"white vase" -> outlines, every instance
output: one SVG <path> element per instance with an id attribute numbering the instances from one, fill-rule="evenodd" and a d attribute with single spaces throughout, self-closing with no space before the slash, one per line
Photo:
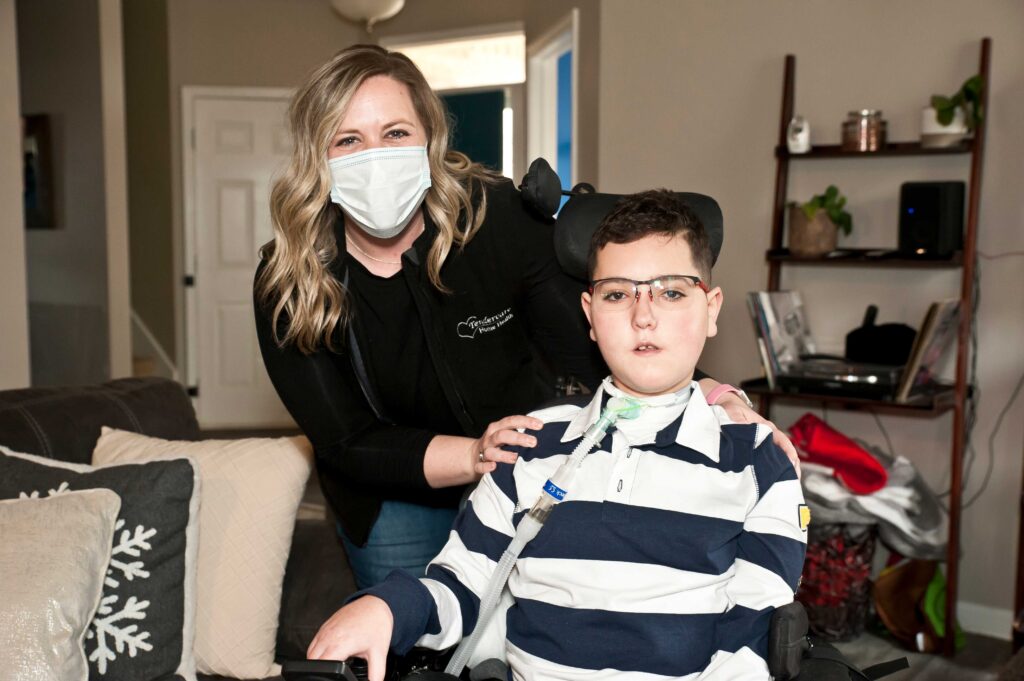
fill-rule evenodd
<path id="1" fill-rule="evenodd" d="M 960 143 L 968 136 L 969 132 L 965 121 L 964 112 L 961 107 L 957 107 L 954 112 L 954 117 L 950 124 L 944 126 L 938 122 L 935 108 L 929 106 L 922 109 L 920 142 L 922 147 L 931 148 L 941 148 L 955 145 Z"/>
<path id="2" fill-rule="evenodd" d="M 787 145 L 789 153 L 794 154 L 800 154 L 807 153 L 811 149 L 810 138 L 810 127 L 808 121 L 802 116 L 795 116 L 790 122 L 787 129 Z"/>

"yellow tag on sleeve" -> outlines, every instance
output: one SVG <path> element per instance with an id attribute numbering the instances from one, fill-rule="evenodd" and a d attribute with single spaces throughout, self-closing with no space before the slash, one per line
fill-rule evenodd
<path id="1" fill-rule="evenodd" d="M 806 532 L 811 521 L 811 512 L 809 507 L 805 504 L 800 504 L 798 507 L 798 516 L 800 529 Z"/>

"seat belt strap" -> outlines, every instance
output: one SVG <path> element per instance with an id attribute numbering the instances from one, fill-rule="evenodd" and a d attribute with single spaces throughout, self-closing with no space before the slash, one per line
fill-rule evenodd
<path id="1" fill-rule="evenodd" d="M 863 673 L 872 681 L 883 678 L 897 672 L 910 667 L 908 658 L 904 657 L 873 665 L 864 669 Z"/>

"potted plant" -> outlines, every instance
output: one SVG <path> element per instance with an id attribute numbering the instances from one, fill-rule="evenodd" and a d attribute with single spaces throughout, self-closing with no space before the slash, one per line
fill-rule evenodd
<path id="1" fill-rule="evenodd" d="M 847 201 L 835 185 L 830 185 L 823 194 L 816 195 L 802 205 L 796 202 L 790 202 L 789 239 L 789 249 L 791 254 L 801 257 L 816 257 L 835 250 L 838 238 L 838 230 L 842 229 L 845 236 L 852 232 L 852 217 L 844 208 Z"/>
<path id="2" fill-rule="evenodd" d="M 931 106 L 922 109 L 921 144 L 925 147 L 943 147 L 958 144 L 975 130 L 983 118 L 982 95 L 983 82 L 979 74 L 967 79 L 956 93 L 950 96 L 932 95 Z"/>

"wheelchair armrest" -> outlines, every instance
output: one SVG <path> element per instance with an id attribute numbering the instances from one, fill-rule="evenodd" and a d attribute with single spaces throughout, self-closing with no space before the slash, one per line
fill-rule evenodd
<path id="1" fill-rule="evenodd" d="M 768 667 L 775 681 L 788 681 L 797 677 L 800 671 L 800 660 L 810 647 L 807 636 L 809 623 L 805 609 L 801 603 L 796 601 L 775 609 L 771 621 L 768 642 Z"/>

